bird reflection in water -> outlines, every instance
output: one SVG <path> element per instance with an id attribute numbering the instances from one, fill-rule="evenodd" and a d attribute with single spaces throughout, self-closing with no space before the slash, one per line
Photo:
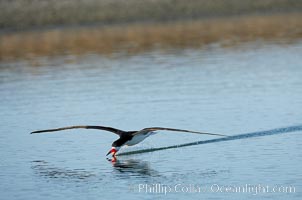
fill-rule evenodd
<path id="1" fill-rule="evenodd" d="M 151 168 L 149 162 L 140 160 L 138 159 L 117 159 L 114 157 L 111 159 L 107 158 L 107 160 L 111 162 L 115 170 L 126 176 L 126 177 L 130 176 L 134 176 L 149 177 L 147 176 L 155 177 L 160 176 L 159 173 Z"/>
<path id="2" fill-rule="evenodd" d="M 91 181 L 96 180 L 103 179 L 104 173 L 101 178 L 97 172 L 89 171 L 85 169 L 70 169 L 57 167 L 53 166 L 46 161 L 42 160 L 38 160 L 36 161 L 32 161 L 33 166 L 31 167 L 37 175 L 42 177 L 56 180 L 61 179 L 72 181 Z M 111 162 L 115 173 L 112 175 L 116 175 L 122 178 L 127 178 L 132 176 L 139 177 L 156 177 L 160 176 L 158 172 L 150 168 L 150 163 L 145 161 L 134 159 L 118 159 L 114 158 L 110 159 L 106 159 Z M 112 159 L 116 159 L 113 163 Z"/>

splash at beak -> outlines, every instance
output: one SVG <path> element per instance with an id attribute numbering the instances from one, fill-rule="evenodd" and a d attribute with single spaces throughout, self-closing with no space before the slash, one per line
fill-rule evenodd
<path id="1" fill-rule="evenodd" d="M 112 154 L 112 158 L 113 156 L 114 158 L 117 151 L 114 147 L 112 148 L 111 149 L 106 155 L 107 156 L 110 154 Z"/>

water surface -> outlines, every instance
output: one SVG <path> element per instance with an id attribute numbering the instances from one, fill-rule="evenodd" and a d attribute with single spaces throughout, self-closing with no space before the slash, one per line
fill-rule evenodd
<path id="1" fill-rule="evenodd" d="M 215 45 L 202 49 L 171 50 L 166 52 L 155 51 L 134 56 L 115 55 L 108 57 L 89 55 L 78 58 L 71 56 L 56 58 L 39 58 L 38 66 L 26 61 L 0 64 L 0 131 L 0 150 L 1 154 L 0 169 L 0 190 L 2 199 L 110 199 L 117 195 L 127 199 L 138 197 L 146 199 L 162 198 L 173 199 L 211 198 L 252 199 L 256 197 L 271 199 L 300 199 L 302 186 L 302 155 L 301 151 L 302 107 L 302 43 L 286 44 L 264 44 L 256 42 L 232 48 L 221 48 Z M 116 136 L 110 133 L 93 130 L 73 130 L 52 134 L 28 135 L 33 130 L 85 124 L 94 125 L 105 125 L 127 130 L 135 130 L 152 126 L 162 126 L 188 129 L 231 135 L 231 139 L 218 139 L 218 137 L 179 133 L 162 132 L 147 139 L 139 145 L 123 149 L 124 152 L 192 143 L 183 147 L 121 156 L 115 164 L 106 160 L 105 156 Z M 237 192 L 224 190 L 229 186 L 250 188 L 259 184 L 270 189 L 266 192 Z M 271 189 L 276 186 L 280 188 L 291 187 L 295 188 L 294 192 L 272 192 Z M 164 194 L 170 186 L 172 191 Z"/>

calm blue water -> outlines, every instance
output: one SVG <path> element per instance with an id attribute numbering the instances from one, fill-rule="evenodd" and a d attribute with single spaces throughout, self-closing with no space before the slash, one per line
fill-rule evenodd
<path id="1" fill-rule="evenodd" d="M 169 199 L 216 198 L 243 199 L 302 199 L 302 136 L 302 43 L 286 44 L 262 44 L 257 42 L 232 48 L 211 47 L 198 50 L 158 51 L 132 56 L 114 55 L 108 58 L 97 55 L 90 55 L 81 57 L 41 58 L 39 67 L 28 62 L 0 63 L 0 150 L 1 154 L 0 169 L 0 199 L 62 199 L 66 200 L 91 199 L 111 199 L 121 195 L 125 199 L 141 198 L 145 199 L 164 198 Z M 127 130 L 136 130 L 146 127 L 155 126 L 172 127 L 232 135 L 229 139 L 218 139 L 218 137 L 180 133 L 162 132 L 147 139 L 142 143 L 134 147 L 124 148 L 122 152 L 171 146 L 178 144 L 193 143 L 188 146 L 144 153 L 120 156 L 115 164 L 106 160 L 105 156 L 116 136 L 110 133 L 94 130 L 73 130 L 49 134 L 29 135 L 34 130 L 86 124 L 93 125 L 105 125 Z"/>

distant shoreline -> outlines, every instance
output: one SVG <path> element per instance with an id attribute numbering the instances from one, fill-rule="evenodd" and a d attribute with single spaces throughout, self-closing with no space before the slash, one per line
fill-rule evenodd
<path id="1" fill-rule="evenodd" d="M 302 12 L 302 0 L 296 0 L 224 0 L 142 0 L 63 0 L 59 1 L 55 0 L 2 0 L 0 3 L 0 32 L 4 33 L 17 31 L 47 29 L 62 27 L 94 26 L 123 25 L 141 23 L 168 23 L 176 21 L 204 20 L 214 18 L 236 17 L 244 15 L 270 15 Z"/>
<path id="2" fill-rule="evenodd" d="M 302 13 L 296 13 L 294 14 L 270 15 L 259 16 L 259 15 L 228 18 L 222 18 L 201 20 L 185 21 L 169 23 L 157 23 L 120 25 L 101 27 L 96 26 L 77 28 L 55 29 L 35 31 L 31 31 L 0 34 L 0 61 L 6 60 L 25 59 L 29 59 L 42 56 L 47 56 L 66 55 L 70 54 L 75 55 L 83 55 L 91 53 L 106 55 L 122 52 L 128 54 L 134 54 L 152 50 L 153 49 L 198 48 L 213 43 L 218 43 L 223 46 L 232 46 L 242 42 L 246 42 L 255 40 L 276 41 L 293 41 L 302 38 Z"/>

